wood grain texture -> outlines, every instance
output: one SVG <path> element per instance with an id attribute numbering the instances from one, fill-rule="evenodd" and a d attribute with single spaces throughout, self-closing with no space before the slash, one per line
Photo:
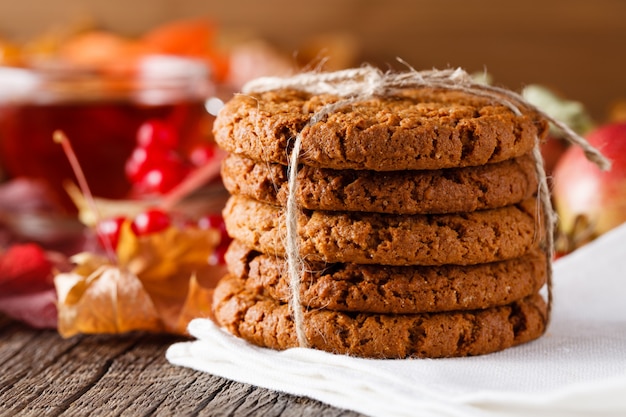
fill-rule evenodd
<path id="1" fill-rule="evenodd" d="M 168 336 L 136 333 L 118 336 L 79 336 L 64 340 L 55 331 L 31 329 L 0 315 L 0 416 L 193 416 L 213 416 L 316 417 L 360 417 L 358 413 L 338 409 L 308 398 L 298 397 L 232 381 L 209 374 L 171 365 L 165 360 L 165 349 L 179 339 Z"/>

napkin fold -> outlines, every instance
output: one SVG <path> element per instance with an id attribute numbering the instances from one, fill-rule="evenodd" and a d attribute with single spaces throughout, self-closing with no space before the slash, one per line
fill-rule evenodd
<path id="1" fill-rule="evenodd" d="M 552 322 L 546 334 L 536 341 L 495 353 L 476 357 L 443 359 L 376 360 L 351 357 L 302 348 L 279 351 L 256 347 L 223 331 L 208 319 L 194 319 L 189 326 L 189 331 L 196 340 L 174 344 L 167 349 L 166 357 L 170 363 L 210 373 L 241 382 L 316 399 L 331 405 L 376 417 L 409 416 L 491 417 L 496 416 L 607 416 L 626 416 L 626 224 L 554 263 Z"/>

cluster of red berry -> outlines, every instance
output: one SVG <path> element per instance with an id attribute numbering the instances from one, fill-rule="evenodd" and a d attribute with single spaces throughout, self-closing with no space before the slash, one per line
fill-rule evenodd
<path id="1" fill-rule="evenodd" d="M 131 223 L 131 229 L 136 236 L 144 236 L 164 230 L 171 225 L 171 217 L 165 212 L 158 209 L 149 209 L 135 216 Z M 121 215 L 117 217 L 102 220 L 96 225 L 96 230 L 100 243 L 106 247 L 108 243 L 112 249 L 116 249 L 118 244 L 121 230 L 123 224 L 127 219 Z"/>
<path id="2" fill-rule="evenodd" d="M 180 140 L 175 130 L 168 123 L 158 120 L 149 120 L 141 125 L 137 132 L 136 139 L 136 146 L 126 164 L 125 169 L 126 176 L 133 186 L 132 195 L 141 196 L 153 194 L 158 194 L 162 195 L 170 191 L 189 175 L 194 168 L 201 166 L 215 157 L 215 148 L 210 145 L 198 145 L 185 157 L 179 152 Z"/>
<path id="3" fill-rule="evenodd" d="M 202 230 L 216 230 L 220 232 L 220 240 L 218 245 L 207 262 L 211 265 L 215 265 L 224 264 L 224 255 L 232 239 L 227 233 L 224 221 L 221 215 L 217 214 L 208 214 L 201 217 L 194 223 L 186 223 L 184 227 L 196 227 Z M 162 231 L 172 226 L 172 217 L 167 213 L 158 209 L 150 209 L 140 213 L 132 219 L 130 226 L 132 232 L 137 236 L 144 236 Z M 116 249 L 119 242 L 120 234 L 123 223 L 127 220 L 124 216 L 120 216 L 103 220 L 98 223 L 96 230 L 100 243 L 104 246 L 110 245 L 111 249 Z"/>
<path id="4" fill-rule="evenodd" d="M 215 149 L 212 145 L 198 145 L 184 158 L 178 150 L 180 145 L 178 135 L 170 125 L 160 120 L 149 120 L 140 126 L 136 135 L 137 144 L 126 164 L 126 175 L 133 186 L 133 195 L 139 197 L 157 194 L 162 195 L 170 191 L 182 181 L 196 168 L 205 164 L 216 156 Z M 140 213 L 131 220 L 130 229 L 137 236 L 144 236 L 162 231 L 174 225 L 171 215 L 161 209 L 153 208 Z M 193 222 L 185 222 L 184 227 L 197 227 L 204 230 L 213 229 L 220 232 L 220 243 L 208 262 L 215 265 L 224 263 L 224 254 L 231 240 L 227 233 L 222 216 L 218 214 L 208 214 Z M 96 227 L 96 233 L 101 244 L 115 250 L 119 242 L 121 227 L 127 219 L 123 216 L 101 220 Z"/>

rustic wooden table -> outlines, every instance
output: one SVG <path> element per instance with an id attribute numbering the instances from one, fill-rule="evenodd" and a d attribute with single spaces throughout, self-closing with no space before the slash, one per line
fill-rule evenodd
<path id="1" fill-rule="evenodd" d="M 313 400 L 259 388 L 169 364 L 165 358 L 165 350 L 178 339 L 168 336 L 144 334 L 131 334 L 120 336 L 79 336 L 63 340 L 55 331 L 34 330 L 0 315 L 0 416 L 243 416 L 287 416 L 360 417 L 358 413 L 337 409 Z"/>

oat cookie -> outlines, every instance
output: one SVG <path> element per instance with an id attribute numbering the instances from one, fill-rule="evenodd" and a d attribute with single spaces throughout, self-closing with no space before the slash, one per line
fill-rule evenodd
<path id="1" fill-rule="evenodd" d="M 546 255 L 537 249 L 524 256 L 504 261 L 468 266 L 445 265 L 441 266 L 387 266 L 375 265 L 306 263 L 306 270 L 301 277 L 301 303 L 309 308 L 359 312 L 404 314 L 479 309 L 508 304 L 535 293 L 545 284 L 547 271 Z M 230 273 L 244 280 L 246 288 L 255 294 L 262 294 L 281 302 L 289 302 L 290 293 L 286 259 L 263 254 L 249 249 L 235 240 L 225 255 Z"/>
<path id="2" fill-rule="evenodd" d="M 504 306 L 472 311 L 416 314 L 389 314 L 345 313 L 323 309 L 305 311 L 304 330 L 310 347 L 335 353 L 377 358 L 401 358 L 412 357 L 433 358 L 480 355 L 497 351 L 538 338 L 545 331 L 546 307 L 544 300 L 537 294 Z M 233 334 L 257 345 L 275 349 L 284 349 L 297 346 L 296 331 L 290 310 L 288 305 L 252 292 L 246 289 L 243 280 L 229 275 L 221 280 L 214 293 L 214 309 L 217 323 Z"/>
<path id="3" fill-rule="evenodd" d="M 482 166 L 440 170 L 420 170 L 380 172 L 365 170 L 335 170 L 303 166 L 298 172 L 298 179 L 295 193 L 299 207 L 312 210 L 327 210 L 358 211 L 401 214 L 469 212 L 484 209 L 501 207 L 517 203 L 530 197 L 537 191 L 537 180 L 534 158 L 529 154 L 518 158 Z M 285 206 L 289 190 L 288 185 L 287 166 L 254 161 L 250 159 L 231 154 L 222 163 L 222 179 L 230 194 L 243 195 L 269 204 Z"/>
<path id="4" fill-rule="evenodd" d="M 303 211 L 298 215 L 298 228 L 300 256 L 311 261 L 396 265 L 439 265 L 450 264 L 467 265 L 497 261 L 522 256 L 539 243 L 541 237 L 538 231 L 537 200 L 532 198 L 518 204 L 496 209 L 454 214 L 424 215 L 399 215 L 353 212 Z M 229 234 L 251 248 L 267 254 L 284 255 L 286 232 L 284 209 L 239 196 L 231 196 L 223 212 L 226 225 Z"/>
<path id="5" fill-rule="evenodd" d="M 338 109 L 323 120 L 311 126 L 306 126 L 310 117 L 323 106 L 338 101 L 339 97 L 328 95 L 316 95 L 294 90 L 282 90 L 256 94 L 237 95 L 228 102 L 218 115 L 214 125 L 215 140 L 223 149 L 258 161 L 288 164 L 288 156 L 295 137 L 301 130 L 302 144 L 299 162 L 305 165 L 336 169 L 359 169 L 385 171 L 433 169 L 482 165 L 522 156 L 533 149 L 537 136 L 540 140 L 547 135 L 548 123 L 533 111 L 521 107 L 522 115 L 516 115 L 511 109 L 490 99 L 462 92 L 428 88 L 406 90 L 393 97 L 367 99 Z"/>

